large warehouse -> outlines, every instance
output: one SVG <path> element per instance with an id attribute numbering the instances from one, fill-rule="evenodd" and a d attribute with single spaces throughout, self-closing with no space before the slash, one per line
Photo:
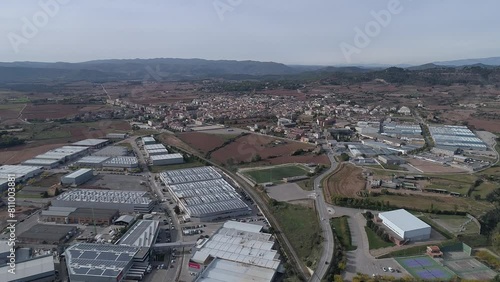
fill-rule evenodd
<path id="1" fill-rule="evenodd" d="M 103 244 L 78 243 L 68 247 L 65 251 L 68 273 L 71 282 L 85 282 L 89 281 L 102 282 L 120 282 L 126 279 L 142 280 L 144 271 L 143 268 L 134 268 L 134 258 L 139 251 L 138 247 Z"/>
<path id="2" fill-rule="evenodd" d="M 0 179 L 8 179 L 10 175 L 11 176 L 15 176 L 16 183 L 22 182 L 28 179 L 36 176 L 42 173 L 42 167 L 38 166 L 16 165 L 2 165 L 4 166 L 0 166 Z"/>
<path id="3" fill-rule="evenodd" d="M 77 189 L 75 189 L 63 193 L 52 200 L 52 206 L 59 207 L 74 207 L 91 208 L 112 209 L 116 209 L 123 213 L 129 213 L 134 212 L 147 213 L 151 211 L 153 207 L 153 201 L 148 196 L 147 192 L 141 191 L 111 190 L 78 189 Z"/>
<path id="4" fill-rule="evenodd" d="M 127 148 L 123 146 L 108 146 L 104 148 L 92 154 L 92 155 L 97 156 L 103 156 L 112 157 L 125 156 L 129 153 Z"/>
<path id="5" fill-rule="evenodd" d="M 142 137 L 141 140 L 143 145 L 155 144 L 156 142 L 156 140 L 152 137 Z"/>
<path id="6" fill-rule="evenodd" d="M 268 282 L 273 281 L 277 272 L 280 268 L 281 262 L 279 254 L 275 248 L 274 239 L 271 234 L 261 233 L 262 226 L 252 224 L 228 221 L 210 239 L 206 239 L 196 246 L 197 250 L 191 258 L 188 265 L 190 271 L 197 273 L 195 282 L 224 281 L 222 282 L 243 281 Z"/>
<path id="7" fill-rule="evenodd" d="M 69 185 L 76 186 L 84 183 L 93 178 L 94 174 L 92 169 L 88 169 L 87 168 L 83 169 L 80 169 L 73 172 L 62 177 L 61 178 L 61 184 L 65 185 Z"/>
<path id="8" fill-rule="evenodd" d="M 82 146 L 89 147 L 94 149 L 101 148 L 108 144 L 109 142 L 109 140 L 105 139 L 86 139 L 74 143 L 71 145 L 76 146 Z"/>
<path id="9" fill-rule="evenodd" d="M 454 126 L 446 125 L 444 126 L 429 126 L 429 130 L 434 141 L 436 146 L 443 147 L 448 147 L 465 149 L 478 150 L 487 150 L 486 144 L 479 138 L 469 129 L 465 126 Z"/>
<path id="10" fill-rule="evenodd" d="M 184 163 L 184 159 L 182 154 L 178 153 L 177 153 L 172 154 L 154 155 L 150 155 L 151 164 L 154 165 L 165 165 L 180 164 Z"/>
<path id="11" fill-rule="evenodd" d="M 34 158 L 41 159 L 50 159 L 57 160 L 63 162 L 69 161 L 88 154 L 89 150 L 89 148 L 88 147 L 78 146 L 64 146 L 59 148 L 51 150 L 43 154 L 39 155 L 38 155 Z"/>
<path id="12" fill-rule="evenodd" d="M 209 221 L 236 217 L 250 214 L 251 210 L 246 203 L 241 200 L 240 196 L 232 186 L 212 167 L 200 167 L 198 168 L 193 168 L 167 171 L 160 174 L 160 177 L 179 206 L 185 213 L 185 219 L 204 221 Z"/>
<path id="13" fill-rule="evenodd" d="M 30 159 L 25 161 L 22 163 L 23 165 L 36 166 L 41 166 L 47 169 L 51 169 L 55 168 L 60 164 L 58 160 L 54 159 L 41 159 L 33 158 L 35 159 Z"/>
<path id="14" fill-rule="evenodd" d="M 138 159 L 136 157 L 130 156 L 123 156 L 119 157 L 114 157 L 104 162 L 103 165 L 104 168 L 125 168 L 130 169 L 137 168 L 139 165 Z"/>
<path id="15" fill-rule="evenodd" d="M 74 165 L 78 167 L 85 167 L 102 168 L 104 162 L 111 158 L 110 157 L 104 156 L 87 156 L 85 157 L 84 157 L 75 162 Z"/>
<path id="16" fill-rule="evenodd" d="M 405 240 L 414 241 L 426 240 L 430 238 L 431 230 L 430 226 L 407 211 L 403 209 L 400 209 L 391 211 L 379 213 L 378 217 L 386 227 L 396 234 L 401 239 Z"/>

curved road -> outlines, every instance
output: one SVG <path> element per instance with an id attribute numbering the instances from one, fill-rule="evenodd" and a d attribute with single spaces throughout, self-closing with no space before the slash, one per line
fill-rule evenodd
<path id="1" fill-rule="evenodd" d="M 321 184 L 321 180 L 326 176 L 332 172 L 337 168 L 337 163 L 334 158 L 333 152 L 331 148 L 327 148 L 328 155 L 331 165 L 329 169 L 314 179 L 314 189 L 316 193 L 315 203 L 317 212 L 318 212 L 320 225 L 323 231 L 324 242 L 322 255 L 319 261 L 316 269 L 309 281 L 314 282 L 320 282 L 325 275 L 327 271 L 333 255 L 334 244 L 333 233 L 329 221 L 329 213 L 325 201 Z"/>

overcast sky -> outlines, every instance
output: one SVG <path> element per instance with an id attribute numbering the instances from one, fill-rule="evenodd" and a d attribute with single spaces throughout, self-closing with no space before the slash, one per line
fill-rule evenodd
<path id="1" fill-rule="evenodd" d="M 76 62 L 99 59 L 122 58 L 151 58 L 166 57 L 274 61 L 289 64 L 316 64 L 323 65 L 346 64 L 420 64 L 433 61 L 500 56 L 500 0 L 469 1 L 461 0 L 342 0 L 101 0 L 1 0 L 0 5 L 0 61 L 59 61 Z M 390 16 L 390 20 L 376 20 L 372 12 Z M 42 8 L 40 3 L 54 3 L 67 2 L 47 9 Z"/>

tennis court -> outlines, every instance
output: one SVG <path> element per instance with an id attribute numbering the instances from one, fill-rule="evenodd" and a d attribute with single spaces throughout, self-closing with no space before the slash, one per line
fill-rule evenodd
<path id="1" fill-rule="evenodd" d="M 439 260 L 447 267 L 454 272 L 460 277 L 464 279 L 477 280 L 482 281 L 486 281 L 490 280 L 496 276 L 496 272 L 492 270 L 474 258 L 469 256 L 462 252 L 445 252 L 444 258 Z"/>
<path id="2" fill-rule="evenodd" d="M 451 271 L 440 265 L 434 260 L 428 256 L 424 255 L 425 256 L 419 256 L 396 258 L 396 261 L 413 276 L 417 278 L 428 280 L 446 280 L 451 279 L 454 275 Z"/>

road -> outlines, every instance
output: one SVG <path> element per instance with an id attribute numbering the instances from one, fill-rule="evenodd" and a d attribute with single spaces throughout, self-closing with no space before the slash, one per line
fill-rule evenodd
<path id="1" fill-rule="evenodd" d="M 333 172 L 337 167 L 337 163 L 334 158 L 333 152 L 330 147 L 327 150 L 329 159 L 331 164 L 330 168 L 319 176 L 315 178 L 314 183 L 314 187 L 316 194 L 315 202 L 317 213 L 318 211 L 319 220 L 323 233 L 324 242 L 322 248 L 323 248 L 321 256 L 316 269 L 311 278 L 310 281 L 315 282 L 320 282 L 325 275 L 328 269 L 330 263 L 333 256 L 334 244 L 334 239 L 332 230 L 329 222 L 330 214 L 326 205 L 321 184 L 321 180 L 329 174 Z"/>

